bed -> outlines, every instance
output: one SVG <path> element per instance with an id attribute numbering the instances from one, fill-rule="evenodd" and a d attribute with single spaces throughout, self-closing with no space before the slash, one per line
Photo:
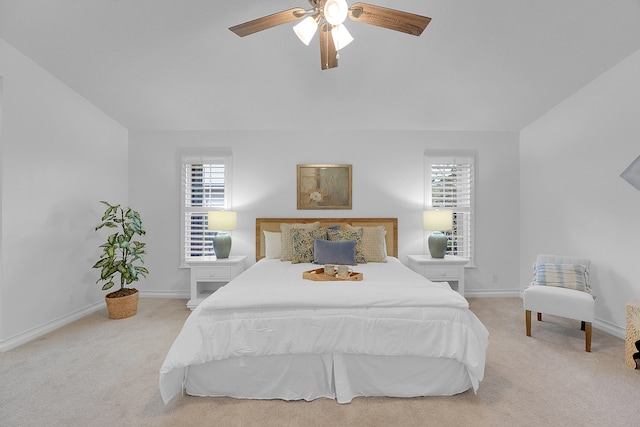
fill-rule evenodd
<path id="1" fill-rule="evenodd" d="M 223 396 L 254 399 L 312 400 L 323 397 L 346 403 L 359 396 L 381 396 L 408 397 L 457 394 L 470 389 L 477 390 L 484 375 L 488 330 L 469 309 L 467 301 L 445 283 L 431 282 L 401 264 L 397 257 L 397 218 L 320 219 L 316 218 L 257 218 L 256 223 L 256 263 L 236 278 L 204 300 L 190 315 L 170 349 L 160 370 L 160 392 L 165 404 L 182 392 L 195 396 Z M 316 281 L 303 279 L 303 273 L 322 266 L 307 262 L 309 258 L 286 260 L 290 235 L 318 237 L 318 229 L 324 229 L 327 235 L 342 237 L 340 247 L 351 248 L 350 235 L 357 234 L 358 250 L 373 258 L 378 257 L 382 248 L 382 258 L 350 266 L 364 277 L 359 281 Z M 315 237 L 315 257 L 328 254 L 321 250 Z M 278 236 L 284 246 L 274 252 Z M 294 250 L 298 250 L 300 239 L 295 240 Z"/>

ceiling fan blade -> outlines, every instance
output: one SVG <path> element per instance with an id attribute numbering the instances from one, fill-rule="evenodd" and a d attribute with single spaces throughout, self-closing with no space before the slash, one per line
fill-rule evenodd
<path id="1" fill-rule="evenodd" d="M 321 64 L 322 70 L 338 67 L 338 62 L 337 53 L 333 39 L 331 30 L 329 24 L 325 22 L 321 26 L 319 30 L 320 42 L 321 60 Z"/>
<path id="2" fill-rule="evenodd" d="M 349 9 L 349 18 L 355 21 L 361 22 L 417 36 L 419 37 L 431 20 L 431 18 L 419 15 L 360 2 L 356 2 Z"/>
<path id="3" fill-rule="evenodd" d="M 228 28 L 236 34 L 241 37 L 274 27 L 283 24 L 297 20 L 305 16 L 307 12 L 301 8 L 294 8 L 276 13 L 244 23 Z"/>

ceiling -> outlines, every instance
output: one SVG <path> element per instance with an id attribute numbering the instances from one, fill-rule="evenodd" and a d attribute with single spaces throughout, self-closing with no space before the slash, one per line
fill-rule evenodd
<path id="1" fill-rule="evenodd" d="M 318 35 L 307 48 L 295 37 L 290 23 L 242 38 L 229 31 L 227 27 L 293 7 L 309 8 L 305 0 L 0 0 L 0 36 L 130 130 L 296 129 L 405 129 L 518 131 L 608 69 L 640 49 L 640 0 L 366 0 L 370 3 L 431 17 L 431 22 L 420 38 L 348 20 L 345 24 L 356 40 L 342 51 L 338 68 L 321 72 Z"/>

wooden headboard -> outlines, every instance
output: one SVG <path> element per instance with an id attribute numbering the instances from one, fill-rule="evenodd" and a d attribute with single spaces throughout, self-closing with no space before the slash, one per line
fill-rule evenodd
<path id="1" fill-rule="evenodd" d="M 342 230 L 348 224 L 355 227 L 361 226 L 366 227 L 381 226 L 385 227 L 386 233 L 386 241 L 387 255 L 397 257 L 398 255 L 398 222 L 397 218 L 256 218 L 256 261 L 265 257 L 264 231 L 280 232 L 280 223 L 310 223 L 319 221 L 321 227 L 333 226 L 339 224 Z"/>

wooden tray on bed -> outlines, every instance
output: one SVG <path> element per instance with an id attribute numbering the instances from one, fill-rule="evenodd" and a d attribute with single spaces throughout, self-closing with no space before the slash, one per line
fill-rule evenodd
<path id="1" fill-rule="evenodd" d="M 349 272 L 349 278 L 342 279 L 335 276 L 329 276 L 324 274 L 324 268 L 315 269 L 303 272 L 303 279 L 311 280 L 316 281 L 363 281 L 363 274 L 356 272 Z"/>

